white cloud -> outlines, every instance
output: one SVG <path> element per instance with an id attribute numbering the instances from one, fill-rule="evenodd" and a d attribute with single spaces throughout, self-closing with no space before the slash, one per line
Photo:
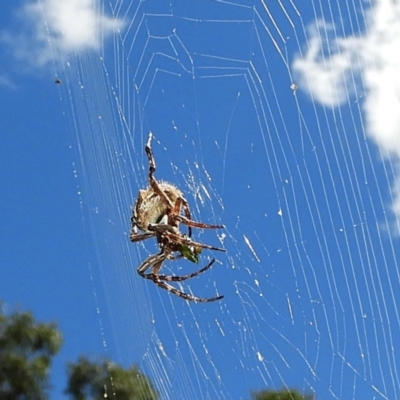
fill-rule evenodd
<path id="1" fill-rule="evenodd" d="M 344 103 L 348 98 L 348 94 L 352 92 L 353 88 L 348 82 L 349 76 L 349 71 L 355 67 L 352 62 L 352 53 L 348 49 L 348 44 L 345 40 L 335 37 L 327 41 L 327 37 L 332 36 L 334 32 L 334 26 L 326 23 L 322 20 L 320 20 L 309 28 L 309 38 L 307 50 L 303 58 L 297 57 L 293 62 L 292 66 L 299 88 L 304 89 L 317 101 L 326 106 L 334 107 Z"/>
<path id="2" fill-rule="evenodd" d="M 393 184 L 392 189 L 395 199 L 392 209 L 400 220 L 400 72 L 400 2 L 389 0 L 377 0 L 366 14 L 366 29 L 362 35 L 342 37 L 335 36 L 335 30 L 333 26 L 320 21 L 311 28 L 308 47 L 303 57 L 297 57 L 292 66 L 299 85 L 299 90 L 305 90 L 316 101 L 326 106 L 335 107 L 348 102 L 355 91 L 362 93 L 362 105 L 366 133 L 377 145 L 397 166 L 397 183 Z"/>
<path id="3" fill-rule="evenodd" d="M 364 108 L 367 125 L 367 133 L 385 149 L 389 154 L 400 157 L 400 21 L 400 4 L 381 0 L 370 14 L 370 32 L 366 37 L 362 52 L 363 60 L 363 75 L 367 93 Z"/>
<path id="4" fill-rule="evenodd" d="M 335 107 L 347 102 L 357 89 L 362 91 L 365 96 L 363 106 L 365 117 L 367 133 L 385 150 L 390 154 L 400 157 L 400 99 L 400 4 L 387 0 L 380 0 L 366 15 L 367 28 L 363 36 L 338 37 L 333 35 L 335 31 L 333 26 L 320 21 L 310 28 L 310 36 L 307 50 L 303 58 L 297 57 L 294 61 L 292 66 L 298 79 L 299 87 L 309 92 L 313 99 L 326 106 Z M 359 84 L 358 88 L 354 87 L 353 81 Z"/>
<path id="5" fill-rule="evenodd" d="M 5 88 L 12 89 L 16 89 L 17 87 L 17 85 L 7 76 L 3 74 L 0 74 L 0 86 L 7 87 Z"/>
<path id="6" fill-rule="evenodd" d="M 103 14 L 97 0 L 43 0 L 39 2 L 27 3 L 18 13 L 19 18 L 23 25 L 23 29 L 18 32 L 3 31 L 1 37 L 2 41 L 7 43 L 12 50 L 15 57 L 23 60 L 27 60 L 33 65 L 42 66 L 51 61 L 62 59 L 73 52 L 100 48 L 103 40 L 122 27 L 122 21 Z"/>

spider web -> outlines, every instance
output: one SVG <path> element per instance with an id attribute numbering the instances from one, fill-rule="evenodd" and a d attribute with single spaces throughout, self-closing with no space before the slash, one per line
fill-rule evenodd
<path id="1" fill-rule="evenodd" d="M 269 2 L 209 1 L 132 2 L 98 3 L 100 47 L 58 60 L 66 80 L 63 90 L 70 109 L 68 119 L 76 135 L 76 166 L 83 210 L 95 255 L 91 271 L 99 301 L 105 342 L 117 363 L 137 363 L 153 382 L 163 399 L 245 399 L 253 389 L 295 388 L 323 399 L 393 399 L 400 390 L 399 361 L 399 201 L 398 171 L 399 141 L 399 28 L 394 25 L 400 14 L 398 1 L 379 0 L 374 3 L 282 0 Z M 199 267 L 184 259 L 164 264 L 163 273 L 183 275 L 203 266 L 214 256 L 217 260 L 210 271 L 175 286 L 202 298 L 224 293 L 224 300 L 209 304 L 188 303 L 137 276 L 136 269 L 144 259 L 158 250 L 153 239 L 135 245 L 129 242 L 131 207 L 139 190 L 147 185 L 148 164 L 143 148 L 150 130 L 154 133 L 153 149 L 157 166 L 156 178 L 176 184 L 187 196 L 195 221 L 226 225 L 225 230 L 194 230 L 194 240 L 226 248 L 227 254 L 203 251 Z M 119 24 L 110 40 L 103 16 L 111 17 Z"/>

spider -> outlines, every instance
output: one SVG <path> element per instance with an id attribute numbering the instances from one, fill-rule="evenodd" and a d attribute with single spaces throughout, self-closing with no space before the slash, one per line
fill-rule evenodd
<path id="1" fill-rule="evenodd" d="M 160 247 L 160 252 L 150 256 L 138 267 L 137 272 L 144 278 L 152 280 L 158 286 L 182 298 L 196 302 L 210 302 L 222 299 L 224 295 L 210 298 L 203 298 L 194 296 L 181 291 L 172 286 L 166 282 L 180 282 L 195 277 L 208 270 L 216 260 L 211 260 L 206 266 L 195 272 L 182 276 L 176 276 L 160 275 L 159 272 L 165 260 L 174 260 L 185 258 L 197 264 L 199 260 L 199 254 L 205 249 L 225 252 L 225 249 L 220 248 L 197 242 L 192 240 L 192 227 L 207 229 L 215 229 L 224 228 L 224 225 L 213 225 L 192 221 L 189 205 L 182 192 L 175 185 L 165 182 L 158 182 L 153 175 L 156 169 L 153 153 L 151 147 L 152 133 L 150 132 L 145 148 L 149 164 L 149 171 L 148 176 L 149 184 L 148 188 L 139 191 L 138 197 L 134 205 L 131 220 L 132 229 L 130 235 L 130 241 L 136 242 L 155 237 Z M 186 235 L 179 230 L 179 223 L 186 225 L 188 230 Z M 150 267 L 152 272 L 145 273 Z M 184 215 L 180 214 L 183 209 Z"/>

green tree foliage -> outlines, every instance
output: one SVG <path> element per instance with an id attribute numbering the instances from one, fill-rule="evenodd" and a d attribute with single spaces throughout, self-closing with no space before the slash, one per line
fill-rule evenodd
<path id="1" fill-rule="evenodd" d="M 288 390 L 284 389 L 279 391 L 272 390 L 268 390 L 258 391 L 252 392 L 252 399 L 255 400 L 313 400 L 315 396 L 311 395 L 303 395 L 294 389 Z"/>
<path id="2" fill-rule="evenodd" d="M 47 394 L 49 373 L 52 358 L 59 350 L 61 346 L 62 340 L 61 336 L 55 324 L 44 324 L 36 322 L 31 313 L 15 313 L 9 316 L 5 316 L 0 306 L 0 399 L 5 400 L 40 400 L 48 398 Z"/>
<path id="3" fill-rule="evenodd" d="M 49 378 L 49 371 L 52 359 L 60 349 L 62 342 L 61 334 L 54 323 L 44 324 L 36 321 L 31 313 L 16 313 L 9 315 L 4 314 L 0 302 L 0 400 L 48 400 Z M 73 400 L 158 400 L 158 395 L 151 383 L 138 369 L 135 365 L 125 369 L 107 360 L 95 363 L 84 357 L 80 357 L 77 363 L 70 363 L 67 368 L 68 378 L 67 388 L 64 392 Z M 252 400 L 314 400 L 314 395 L 303 395 L 296 390 L 285 390 L 278 391 L 267 390 L 251 392 Z"/>
<path id="4" fill-rule="evenodd" d="M 74 400 L 104 400 L 104 398 L 122 400 L 154 400 L 158 399 L 156 392 L 147 378 L 141 374 L 136 366 L 125 369 L 107 360 L 100 363 L 95 363 L 90 361 L 84 357 L 80 357 L 77 363 L 68 365 L 68 386 L 65 392 Z"/>

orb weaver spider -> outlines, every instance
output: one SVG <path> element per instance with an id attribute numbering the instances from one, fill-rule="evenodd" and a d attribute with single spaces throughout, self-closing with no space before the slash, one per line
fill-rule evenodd
<path id="1" fill-rule="evenodd" d="M 130 235 L 130 241 L 137 242 L 156 237 L 161 252 L 150 256 L 138 267 L 137 272 L 144 278 L 152 280 L 158 286 L 182 298 L 196 302 L 211 302 L 223 299 L 223 295 L 210 298 L 197 297 L 178 290 L 166 282 L 180 282 L 197 276 L 208 270 L 216 260 L 211 260 L 206 266 L 195 272 L 181 276 L 159 275 L 160 270 L 165 260 L 177 260 L 183 258 L 197 264 L 199 260 L 199 254 L 205 249 L 226 252 L 224 249 L 201 243 L 192 240 L 192 227 L 207 229 L 219 229 L 225 227 L 221 225 L 213 225 L 192 221 L 189 205 L 182 192 L 175 185 L 165 182 L 158 182 L 153 175 L 156 170 L 154 157 L 151 147 L 152 133 L 150 132 L 145 149 L 149 164 L 149 171 L 148 175 L 149 185 L 147 189 L 139 190 L 138 197 L 133 207 L 131 222 L 132 229 Z M 186 225 L 188 229 L 187 235 L 179 231 L 179 223 Z M 151 267 L 151 273 L 145 272 Z M 180 214 L 183 210 L 184 215 Z"/>

